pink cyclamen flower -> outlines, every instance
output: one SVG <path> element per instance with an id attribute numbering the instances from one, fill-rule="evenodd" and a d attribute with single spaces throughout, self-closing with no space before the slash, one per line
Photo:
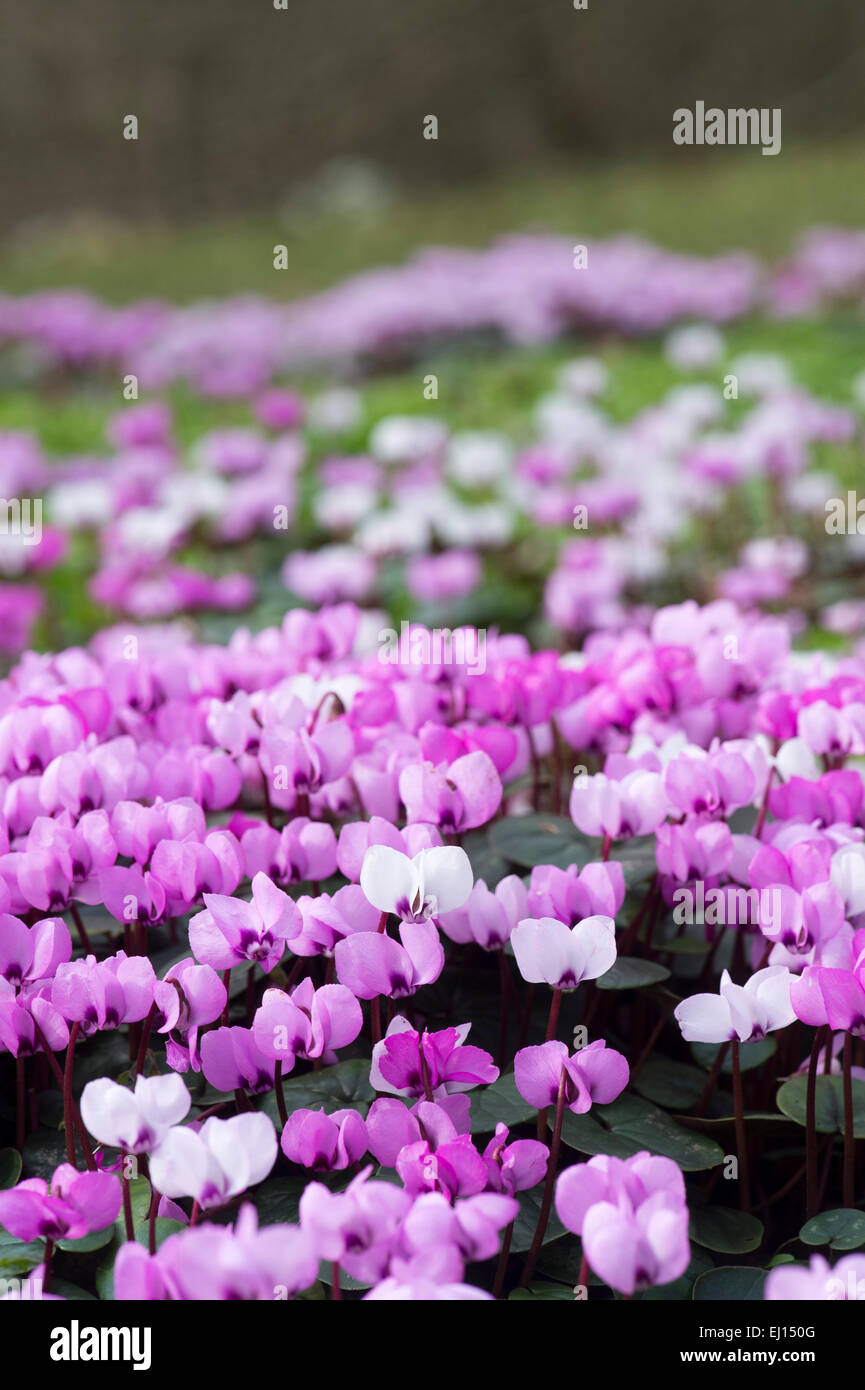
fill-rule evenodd
<path id="1" fill-rule="evenodd" d="M 282 1063 L 283 1074 L 291 1070 L 297 1057 L 313 1060 L 354 1041 L 360 1032 L 363 1022 L 362 1011 L 353 993 L 342 984 L 325 985 L 316 990 L 308 976 L 290 994 L 278 989 L 266 989 L 254 1018 L 252 1031 L 257 1046 L 263 1055 Z"/>
<path id="2" fill-rule="evenodd" d="M 335 944 L 334 958 L 338 979 L 359 998 L 372 999 L 382 995 L 392 998 L 407 998 L 423 985 L 437 980 L 444 966 L 444 953 L 436 924 L 431 921 L 402 921 L 399 925 L 400 944 L 383 932 L 356 932 Z"/>
<path id="3" fill-rule="evenodd" d="M 488 823 L 498 810 L 502 797 L 502 783 L 492 759 L 483 750 L 475 750 L 447 765 L 435 766 L 430 762 L 408 764 L 399 775 L 399 791 L 410 822 L 429 822 L 447 832 L 463 831 Z"/>
<path id="4" fill-rule="evenodd" d="M 598 915 L 614 918 L 621 907 L 625 896 L 624 875 L 621 864 L 615 861 L 590 863 L 579 870 L 575 864 L 565 870 L 549 865 L 536 866 L 532 871 L 526 912 L 520 915 L 536 918 L 554 918 L 570 927 L 586 918 Z"/>
<path id="5" fill-rule="evenodd" d="M 111 1225 L 119 1211 L 121 1203 L 121 1187 L 116 1175 L 106 1172 L 80 1173 L 67 1162 L 56 1169 L 50 1183 L 40 1178 L 29 1179 L 0 1194 L 0 1223 L 17 1239 L 28 1242 L 40 1239 L 56 1240 L 76 1240 L 92 1232 L 102 1230 Z"/>
<path id="6" fill-rule="evenodd" d="M 513 1196 L 516 1192 L 530 1189 L 542 1181 L 546 1174 L 549 1160 L 549 1150 L 546 1144 L 532 1139 L 521 1139 L 508 1143 L 509 1129 L 504 1123 L 499 1123 L 492 1138 L 484 1151 L 483 1157 L 487 1166 L 489 1182 L 495 1189 Z"/>
<path id="7" fill-rule="evenodd" d="M 625 839 L 654 832 L 667 815 L 668 803 L 661 775 L 651 771 L 637 770 L 617 781 L 601 773 L 586 778 L 581 775 L 575 780 L 570 799 L 570 815 L 578 829 L 585 835 Z"/>
<path id="8" fill-rule="evenodd" d="M 150 1156 L 150 1174 L 156 1190 L 171 1198 L 182 1196 L 192 1197 L 204 1208 L 223 1205 L 231 1199 L 264 1179 L 272 1169 L 277 1153 L 277 1142 L 273 1123 L 264 1112 L 249 1112 L 224 1120 L 212 1115 L 198 1130 L 192 1126 L 174 1126 L 164 1136 Z"/>
<path id="9" fill-rule="evenodd" d="M 150 959 L 139 956 L 128 957 L 122 949 L 99 963 L 93 955 L 58 965 L 51 989 L 51 1003 L 71 1023 L 78 1023 L 82 1036 L 89 1037 L 101 1030 L 116 1028 L 124 1023 L 139 1021 L 145 1017 L 153 1002 L 156 979 Z"/>
<path id="10" fill-rule="evenodd" d="M 359 1161 L 367 1151 L 367 1129 L 364 1121 L 356 1110 L 344 1109 L 327 1113 L 322 1110 L 300 1109 L 292 1113 L 283 1129 L 280 1144 L 283 1152 L 289 1160 L 303 1167 L 319 1171 L 340 1171 Z"/>
<path id="11" fill-rule="evenodd" d="M 343 1193 L 333 1193 L 321 1183 L 309 1183 L 304 1190 L 299 1206 L 301 1228 L 316 1239 L 321 1258 L 338 1262 L 351 1277 L 373 1284 L 384 1277 L 399 1241 L 405 1219 L 412 1205 L 412 1198 L 404 1189 L 388 1182 L 370 1180 L 368 1167 L 360 1173 Z"/>
<path id="12" fill-rule="evenodd" d="M 218 894 L 204 894 L 205 909 L 189 922 L 189 939 L 192 950 L 199 961 L 220 970 L 229 969 L 245 961 L 258 963 L 266 974 L 277 965 L 283 956 L 287 942 L 300 933 L 302 925 L 299 912 L 291 899 L 262 873 L 257 873 L 252 882 L 252 901 L 248 902 Z"/>
<path id="13" fill-rule="evenodd" d="M 206 1079 L 215 1089 L 226 1092 L 242 1090 L 255 1094 L 272 1090 L 274 1082 L 274 1060 L 262 1052 L 251 1029 L 227 1026 L 210 1030 L 204 1034 L 201 1043 L 201 1069 Z"/>
<path id="14" fill-rule="evenodd" d="M 199 1028 L 221 1016 L 227 1001 L 227 992 L 223 982 L 211 966 L 198 964 L 190 956 L 171 967 L 162 980 L 154 986 L 155 1024 L 157 1031 L 166 1034 L 166 1053 L 168 1064 L 174 1071 L 184 1072 L 191 1066 L 194 1071 L 200 1070 L 200 1055 L 198 1049 Z"/>
<path id="15" fill-rule="evenodd" d="M 521 878 L 516 875 L 507 875 L 490 891 L 483 879 L 477 879 L 463 906 L 441 914 L 437 918 L 440 928 L 450 940 L 460 943 L 475 942 L 487 951 L 501 949 L 510 937 L 519 919 L 525 915 L 527 904 L 527 891 Z"/>
<path id="16" fill-rule="evenodd" d="M 832 1267 L 821 1254 L 813 1254 L 807 1267 L 796 1264 L 785 1264 L 769 1271 L 764 1287 L 763 1300 L 772 1301 L 861 1301 L 865 1296 L 865 1255 L 855 1254 L 845 1256 Z"/>
<path id="17" fill-rule="evenodd" d="M 609 1104 L 621 1094 L 628 1082 L 629 1066 L 623 1055 L 607 1047 L 604 1041 L 599 1039 L 570 1056 L 566 1044 L 555 1040 L 536 1046 L 527 1047 L 517 1052 L 515 1058 L 515 1083 L 522 1098 L 540 1110 L 556 1104 L 563 1071 L 565 1075 L 564 1104 L 575 1114 L 588 1113 L 593 1103 Z"/>
<path id="18" fill-rule="evenodd" d="M 624 1162 L 604 1156 L 568 1168 L 557 1179 L 555 1203 L 558 1216 L 568 1228 L 581 1236 L 584 1255 L 593 1271 L 610 1286 L 627 1295 L 678 1279 L 690 1264 L 689 1217 L 682 1174 L 673 1161 L 641 1153 Z"/>
<path id="19" fill-rule="evenodd" d="M 511 942 L 519 970 L 524 979 L 532 983 L 547 983 L 558 990 L 573 990 L 584 980 L 598 978 L 611 968 L 618 956 L 613 918 L 599 915 L 585 918 L 571 928 L 553 918 L 525 919 L 518 923 L 511 936 Z"/>
<path id="20" fill-rule="evenodd" d="M 722 973 L 719 994 L 697 994 L 683 1001 L 673 1011 L 686 1041 L 717 1043 L 733 1039 L 745 1042 L 761 1038 L 770 1032 L 787 1026 L 797 1017 L 791 1001 L 791 974 L 784 966 L 769 966 L 753 974 L 744 986 L 734 985 L 727 970 Z"/>
<path id="21" fill-rule="evenodd" d="M 6 914 L 0 914 L 0 976 L 16 988 L 35 981 L 53 977 L 59 965 L 69 961 L 72 953 L 72 944 L 69 930 L 60 918 L 46 918 L 29 928 L 17 918 Z"/>

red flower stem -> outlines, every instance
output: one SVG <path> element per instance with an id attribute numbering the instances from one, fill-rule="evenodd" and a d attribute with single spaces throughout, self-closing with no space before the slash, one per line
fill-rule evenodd
<path id="1" fill-rule="evenodd" d="M 17 1056 L 16 1061 L 16 1147 L 19 1152 L 23 1150 L 26 1134 L 26 1093 L 25 1060 L 24 1056 Z"/>
<path id="2" fill-rule="evenodd" d="M 567 1074 L 563 1066 L 560 1079 L 556 1104 L 554 1126 L 545 1186 L 538 1222 L 530 1250 L 522 1274 L 519 1287 L 524 1288 L 528 1286 L 543 1243 L 553 1199 L 555 1178 L 558 1166 L 561 1138 Z"/>
<path id="3" fill-rule="evenodd" d="M 77 1167 L 75 1144 L 75 1130 L 72 1109 L 74 1102 L 72 1088 L 75 1046 L 80 1024 L 76 1021 L 72 1025 L 67 1046 L 62 1088 L 66 1136 L 67 1160 L 71 1166 Z"/>
<path id="4" fill-rule="evenodd" d="M 606 834 L 603 839 L 601 858 L 603 862 L 607 862 L 609 859 L 612 837 L 608 834 Z"/>
<path id="5" fill-rule="evenodd" d="M 80 941 L 86 955 L 93 954 L 92 946 L 76 903 L 72 900 L 69 904 L 69 910 L 73 919 Z"/>
<path id="6" fill-rule="evenodd" d="M 231 967 L 223 972 L 223 982 L 226 992 L 226 1000 L 221 1020 L 221 1026 L 227 1026 L 229 1017 L 229 992 L 231 977 Z"/>
<path id="7" fill-rule="evenodd" d="M 157 1004 L 152 1004 L 144 1021 L 135 1067 L 136 1077 L 142 1074 L 145 1062 L 148 1044 L 153 1021 L 157 1011 Z"/>
<path id="8" fill-rule="evenodd" d="M 855 1175 L 854 1162 L 855 1152 L 854 1117 L 851 1060 L 852 1062 L 852 1034 L 848 1031 L 845 1035 L 842 1058 L 844 1127 L 843 1164 L 843 1206 L 848 1209 L 853 1209 L 855 1204 Z"/>
<path id="9" fill-rule="evenodd" d="M 507 965 L 504 949 L 498 951 L 499 965 L 500 991 L 500 1024 L 497 1062 L 500 1072 L 504 1069 L 506 1057 L 509 1004 L 509 998 L 507 976 Z"/>
<path id="10" fill-rule="evenodd" d="M 506 1229 L 496 1272 L 492 1292 L 494 1300 L 500 1298 L 503 1289 L 514 1229 L 514 1221 Z"/>
<path id="11" fill-rule="evenodd" d="M 557 1026 L 561 1002 L 562 990 L 554 989 L 551 1001 L 545 1038 L 545 1042 L 549 1042 L 554 1039 Z M 539 1110 L 537 1128 L 537 1139 L 542 1142 L 547 1128 L 548 1107 Z"/>
<path id="12" fill-rule="evenodd" d="M 274 1070 L 274 1088 L 277 1108 L 280 1121 L 283 1128 L 287 1123 L 288 1119 L 287 1109 L 284 1095 L 282 1077 L 282 1066 L 281 1061 L 276 1060 Z"/>
<path id="13" fill-rule="evenodd" d="M 768 808 L 768 802 L 769 796 L 776 770 L 774 766 L 770 768 L 764 795 L 753 834 L 756 839 L 760 840 Z"/>
<path id="14" fill-rule="evenodd" d="M 810 1220 L 817 1212 L 818 1161 L 817 1148 L 816 1111 L 816 1084 L 820 1055 L 822 1049 L 825 1032 L 825 1027 L 819 1027 L 815 1033 L 809 1063 L 807 1078 L 806 1107 L 806 1220 Z"/>
<path id="15" fill-rule="evenodd" d="M 72 1110 L 72 1120 L 85 1156 L 88 1169 L 95 1170 L 96 1165 L 91 1146 L 77 1106 L 71 1096 L 71 1082 L 70 1084 L 70 1094 Z M 44 1055 L 49 1064 L 65 1100 L 65 1078 L 42 1030 L 34 1018 L 34 1029 Z"/>
<path id="16" fill-rule="evenodd" d="M 370 1018 L 371 1026 L 371 1039 L 373 1047 L 381 1041 L 381 1023 L 380 996 L 376 996 L 371 1002 L 371 1014 Z"/>
<path id="17" fill-rule="evenodd" d="M 127 1165 L 126 1160 L 129 1155 L 123 1150 L 121 1165 L 121 1180 L 124 1218 L 127 1241 L 134 1241 L 134 1228 L 129 1180 L 126 1174 Z"/>
<path id="18" fill-rule="evenodd" d="M 734 1113 L 737 1151 L 738 1155 L 738 1172 L 740 1188 L 740 1206 L 743 1211 L 750 1210 L 748 1159 L 746 1140 L 739 1039 L 732 1039 L 732 1058 Z"/>

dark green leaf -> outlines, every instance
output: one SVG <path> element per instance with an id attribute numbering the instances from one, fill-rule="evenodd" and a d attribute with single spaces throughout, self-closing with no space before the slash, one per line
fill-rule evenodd
<path id="1" fill-rule="evenodd" d="M 22 1166 L 22 1158 L 18 1151 L 12 1148 L 2 1148 L 0 1152 L 0 1189 L 7 1189 L 15 1186 L 21 1176 Z"/>
<path id="2" fill-rule="evenodd" d="M 654 962 L 634 957 L 619 957 L 613 966 L 603 975 L 596 980 L 597 987 L 604 990 L 632 989 L 657 984 L 670 977 L 670 970 Z"/>
<path id="3" fill-rule="evenodd" d="M 540 813 L 524 816 L 503 818 L 493 823 L 489 831 L 490 844 L 502 857 L 516 865 L 529 868 L 548 864 L 564 869 L 574 865 L 581 867 L 593 859 L 592 842 L 579 835 L 572 821 L 566 817 Z"/>
<path id="4" fill-rule="evenodd" d="M 672 1158 L 686 1171 L 697 1171 L 713 1167 L 722 1162 L 725 1153 L 714 1140 L 685 1129 L 659 1108 L 632 1094 L 625 1094 L 608 1106 L 595 1105 L 590 1113 L 582 1115 L 565 1112 L 562 1132 L 563 1142 L 581 1152 L 591 1154 L 609 1154 L 626 1159 L 645 1149 L 653 1153 Z"/>
<path id="5" fill-rule="evenodd" d="M 705 1074 L 693 1066 L 663 1057 L 658 1057 L 647 1060 L 632 1085 L 638 1093 L 654 1103 L 676 1110 L 685 1110 L 695 1104 L 702 1094 L 705 1084 Z"/>
<path id="6" fill-rule="evenodd" d="M 762 1241 L 764 1232 L 762 1223 L 755 1216 L 730 1208 L 717 1206 L 693 1207 L 690 1216 L 690 1238 L 699 1245 L 716 1252 L 728 1254 L 743 1254 L 757 1249 Z"/>
<path id="7" fill-rule="evenodd" d="M 712 1269 L 699 1277 L 694 1285 L 693 1296 L 694 1301 L 762 1301 L 766 1270 L 742 1266 L 730 1266 Z"/>
<path id="8" fill-rule="evenodd" d="M 471 1094 L 471 1133 L 476 1134 L 493 1133 L 498 1122 L 512 1127 L 533 1118 L 536 1113 L 535 1108 L 525 1101 L 517 1090 L 513 1073 L 506 1073 L 491 1085 L 478 1089 Z"/>
<path id="9" fill-rule="evenodd" d="M 762 1039 L 740 1045 L 740 1066 L 742 1073 L 756 1068 L 773 1056 L 777 1048 L 775 1037 L 768 1036 Z M 691 1050 L 696 1061 L 708 1071 L 712 1068 L 721 1045 L 712 1043 L 691 1043 Z M 732 1075 L 732 1049 L 728 1047 L 721 1069 L 722 1075 Z"/>
<path id="10" fill-rule="evenodd" d="M 818 1076 L 816 1080 L 815 1105 L 815 1122 L 818 1133 L 844 1133 L 843 1079 L 839 1076 Z M 804 1126 L 806 1122 L 807 1090 L 807 1076 L 795 1076 L 781 1086 L 776 1097 L 779 1109 L 797 1123 Z M 865 1137 L 865 1083 L 855 1078 L 852 1082 L 853 1093 L 854 1133 L 855 1138 Z"/>
<path id="11" fill-rule="evenodd" d="M 799 1234 L 801 1240 L 806 1244 L 814 1246 L 828 1245 L 832 1250 L 845 1251 L 857 1249 L 865 1244 L 865 1213 L 857 1210 L 845 1209 L 837 1209 L 822 1213 L 805 1223 Z"/>

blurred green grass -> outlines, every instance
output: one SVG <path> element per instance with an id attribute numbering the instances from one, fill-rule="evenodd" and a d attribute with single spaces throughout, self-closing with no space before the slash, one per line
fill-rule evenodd
<path id="1" fill-rule="evenodd" d="M 10 294 L 75 284 L 115 302 L 153 296 L 180 302 L 250 291 L 284 299 L 311 293 L 368 267 L 402 261 L 420 246 L 434 244 L 480 246 L 505 233 L 535 229 L 581 238 L 635 232 L 676 250 L 711 253 L 742 247 L 774 259 L 787 253 L 799 231 L 815 223 L 865 226 L 865 147 L 860 143 L 837 142 L 827 146 L 785 147 L 778 157 L 764 158 L 753 148 L 684 151 L 666 164 L 608 163 L 521 173 L 505 181 L 409 194 L 365 216 L 311 215 L 290 225 L 277 215 L 258 215 L 182 227 L 112 224 L 80 211 L 62 223 L 25 226 L 0 248 L 0 288 Z M 271 251 L 276 243 L 288 246 L 288 269 L 274 271 Z"/>

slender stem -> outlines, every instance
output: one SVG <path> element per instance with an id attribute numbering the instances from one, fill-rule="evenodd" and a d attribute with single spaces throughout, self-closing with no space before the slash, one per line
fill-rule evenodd
<path id="1" fill-rule="evenodd" d="M 288 1117 L 287 1110 L 283 1088 L 282 1075 L 282 1066 L 281 1061 L 277 1060 L 274 1069 L 274 1088 L 277 1108 L 281 1126 L 284 1128 L 288 1121 Z"/>
<path id="2" fill-rule="evenodd" d="M 152 1004 L 144 1021 L 135 1067 L 136 1077 L 142 1074 L 146 1058 L 148 1043 L 154 1017 L 157 1011 L 157 1004 Z"/>
<path id="3" fill-rule="evenodd" d="M 818 1159 L 817 1148 L 816 1111 L 816 1084 L 820 1053 L 822 1048 L 825 1029 L 821 1027 L 815 1032 L 809 1063 L 807 1078 L 806 1107 L 806 1220 L 810 1220 L 817 1212 Z"/>
<path id="4" fill-rule="evenodd" d="M 498 1263 L 492 1291 L 493 1299 L 498 1299 L 502 1293 L 512 1240 L 514 1227 L 514 1222 L 511 1222 L 506 1230 Z"/>
<path id="5" fill-rule="evenodd" d="M 696 1109 L 695 1114 L 698 1117 L 702 1116 L 715 1089 L 725 1059 L 730 1045 L 728 1040 L 720 1048 L 707 1079 Z"/>
<path id="6" fill-rule="evenodd" d="M 852 1034 L 848 1031 L 845 1035 L 842 1058 L 844 1125 L 843 1169 L 843 1203 L 845 1208 L 850 1209 L 854 1208 L 855 1184 L 854 1159 L 855 1153 L 853 1096 L 851 1063 L 852 1059 Z"/>
<path id="7" fill-rule="evenodd" d="M 740 1059 L 740 1044 L 738 1038 L 732 1040 L 732 1062 L 735 1128 L 738 1157 L 738 1168 L 740 1199 L 740 1208 L 746 1212 L 750 1206 L 748 1162 L 745 1127 L 744 1108 Z"/>
<path id="8" fill-rule="evenodd" d="M 91 1145 L 78 1108 L 73 1098 L 71 1098 L 72 1118 L 85 1158 L 88 1169 L 95 1170 L 96 1165 Z M 47 1061 L 58 1084 L 59 1088 L 65 1099 L 65 1078 L 42 1030 L 34 1017 L 33 1020 L 35 1033 Z"/>
<path id="9" fill-rule="evenodd" d="M 194 1200 L 189 1223 L 190 1227 L 194 1227 L 197 1223 L 200 1212 L 200 1208 L 198 1199 Z"/>
<path id="10" fill-rule="evenodd" d="M 567 1074 L 563 1066 L 561 1074 L 556 1104 L 554 1126 L 546 1179 L 540 1214 L 531 1247 L 524 1267 L 519 1286 L 523 1288 L 528 1286 L 543 1243 L 553 1199 L 555 1178 L 557 1170 L 560 1149 Z"/>
<path id="11" fill-rule="evenodd" d="M 500 1022 L 498 1052 L 497 1063 L 501 1072 L 504 1068 L 506 1058 L 509 1003 L 509 995 L 507 985 L 507 964 L 504 950 L 500 949 L 498 953 L 500 988 Z"/>
<path id="12" fill-rule="evenodd" d="M 92 946 L 78 908 L 76 902 L 72 901 L 69 904 L 69 910 L 71 914 L 82 946 L 86 955 L 93 954 Z"/>
<path id="13" fill-rule="evenodd" d="M 758 840 L 760 840 L 768 808 L 768 804 L 769 796 L 776 770 L 774 766 L 770 770 L 768 776 L 764 795 L 754 830 L 754 837 Z"/>
<path id="14" fill-rule="evenodd" d="M 606 863 L 609 859 L 612 839 L 611 835 L 607 834 L 603 837 L 601 861 Z"/>
<path id="15" fill-rule="evenodd" d="M 152 1187 L 151 1200 L 148 1218 L 148 1249 L 151 1256 L 156 1254 L 156 1231 L 155 1226 L 160 1198 L 160 1195 L 156 1189 Z"/>
<path id="16" fill-rule="evenodd" d="M 229 1009 L 230 1003 L 229 994 L 231 978 L 231 967 L 223 972 L 223 982 L 226 992 L 226 1000 L 221 1019 L 221 1026 L 227 1026 L 229 1019 Z"/>
<path id="17" fill-rule="evenodd" d="M 381 1021 L 380 996 L 376 996 L 371 1002 L 371 1014 L 370 1018 L 371 1026 L 371 1039 L 373 1046 L 377 1045 L 381 1040 Z"/>
<path id="18" fill-rule="evenodd" d="M 421 1065 L 421 1069 L 425 1098 L 428 1102 L 433 1103 L 433 1095 L 428 1065 L 424 1049 L 422 1036 L 420 1040 L 419 1050 Z"/>
<path id="19" fill-rule="evenodd" d="M 134 1241 L 134 1228 L 129 1180 L 126 1174 L 127 1163 L 126 1165 L 127 1154 L 123 1150 L 121 1166 L 121 1180 L 124 1218 L 127 1241 Z"/>
<path id="20" fill-rule="evenodd" d="M 25 1060 L 24 1055 L 19 1055 L 16 1059 L 16 1147 L 19 1152 L 23 1150 L 26 1134 L 26 1093 Z"/>
<path id="21" fill-rule="evenodd" d="M 560 1010 L 562 989 L 554 989 L 551 1001 L 545 1038 L 545 1042 L 549 1042 L 554 1039 Z M 537 1126 L 537 1137 L 539 1141 L 543 1141 L 547 1126 L 548 1107 L 539 1110 Z"/>
<path id="22" fill-rule="evenodd" d="M 43 1261 L 43 1268 L 42 1291 L 43 1295 L 48 1292 L 48 1288 L 51 1272 L 54 1248 L 53 1240 L 46 1240 Z"/>
<path id="23" fill-rule="evenodd" d="M 76 1021 L 72 1025 L 67 1046 L 63 1082 L 63 1093 L 64 1119 L 66 1134 L 67 1162 L 74 1167 L 76 1166 L 75 1135 L 75 1127 L 72 1113 L 73 1099 L 72 1087 L 75 1046 L 80 1024 Z"/>

